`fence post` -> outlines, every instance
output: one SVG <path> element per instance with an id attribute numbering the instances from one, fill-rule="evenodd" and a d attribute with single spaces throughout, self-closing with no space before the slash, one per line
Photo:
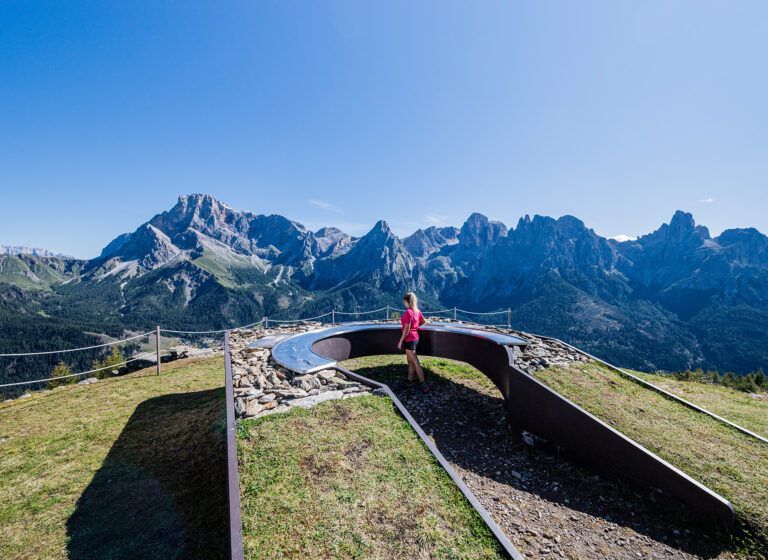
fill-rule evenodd
<path id="1" fill-rule="evenodd" d="M 161 345 L 160 332 L 160 328 L 158 325 L 156 328 L 156 351 L 157 371 L 157 375 L 160 376 L 161 372 L 161 358 L 160 351 Z"/>
<path id="2" fill-rule="evenodd" d="M 264 318 L 265 322 L 265 328 L 269 328 L 269 322 L 268 317 L 265 316 Z"/>
<path id="3" fill-rule="evenodd" d="M 511 329 L 511 310 L 509 307 L 507 310 L 507 328 L 510 329 Z"/>
<path id="4" fill-rule="evenodd" d="M 335 324 L 335 309 L 332 309 L 332 313 L 331 311 L 332 317 L 332 324 Z"/>
<path id="5" fill-rule="evenodd" d="M 457 309 L 458 308 L 454 307 L 453 312 L 453 319 L 456 320 L 457 320 Z"/>
<path id="6" fill-rule="evenodd" d="M 389 319 L 390 314 L 389 309 L 389 305 L 387 305 L 386 308 L 385 321 L 388 321 Z"/>

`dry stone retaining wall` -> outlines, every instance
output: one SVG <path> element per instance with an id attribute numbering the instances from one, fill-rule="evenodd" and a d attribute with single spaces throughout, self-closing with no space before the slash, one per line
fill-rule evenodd
<path id="1" fill-rule="evenodd" d="M 270 348 L 245 348 L 250 343 L 267 335 L 291 335 L 318 329 L 324 326 L 319 323 L 307 323 L 299 326 L 285 327 L 270 329 L 252 329 L 233 331 L 230 335 L 230 344 L 234 387 L 235 413 L 238 418 L 257 418 L 271 414 L 284 412 L 293 407 L 308 408 L 326 400 L 345 399 L 372 393 L 369 387 L 348 379 L 343 373 L 328 368 L 312 374 L 299 375 L 277 364 L 272 358 Z"/>

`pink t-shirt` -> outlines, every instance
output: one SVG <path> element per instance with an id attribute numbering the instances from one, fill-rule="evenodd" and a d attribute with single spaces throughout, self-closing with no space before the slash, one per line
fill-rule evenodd
<path id="1" fill-rule="evenodd" d="M 419 340 L 418 329 L 423 316 L 420 311 L 416 314 L 411 308 L 408 308 L 401 318 L 401 324 L 404 330 L 406 325 L 410 324 L 410 329 L 408 334 L 405 339 L 406 342 Z"/>

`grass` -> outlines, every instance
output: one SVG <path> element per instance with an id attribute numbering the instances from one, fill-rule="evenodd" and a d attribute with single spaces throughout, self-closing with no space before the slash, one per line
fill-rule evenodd
<path id="1" fill-rule="evenodd" d="M 652 384 L 668 391 L 764 437 L 768 437 L 768 398 L 755 398 L 746 393 L 720 385 L 706 384 L 690 381 L 681 381 L 669 376 L 663 376 L 634 371 L 629 372 Z"/>
<path id="2" fill-rule="evenodd" d="M 164 366 L 163 376 L 155 377 L 153 368 L 86 386 L 69 386 L 0 405 L 0 558 L 11 559 L 224 558 L 229 553 L 226 494 L 226 465 L 223 434 L 223 357 L 181 360 Z"/>
<path id="3" fill-rule="evenodd" d="M 461 382 L 485 392 L 494 392 L 500 397 L 495 385 L 485 375 L 475 368 L 465 363 L 442 358 L 420 357 L 420 362 L 425 375 L 426 383 L 444 384 L 452 382 Z M 339 363 L 343 367 L 383 383 L 404 381 L 405 377 L 402 366 L 405 362 L 405 357 L 401 355 L 383 355 L 358 358 Z"/>
<path id="4" fill-rule="evenodd" d="M 317 558 L 487 559 L 507 557 L 481 519 L 426 448 L 407 422 L 400 416 L 389 398 L 368 396 L 322 403 L 309 410 L 294 409 L 284 414 L 244 421 L 238 425 L 238 448 L 245 551 L 248 559 Z"/>
<path id="5" fill-rule="evenodd" d="M 735 534 L 737 548 L 743 551 L 765 554 L 765 545 L 768 541 L 768 446 L 751 437 L 633 382 L 604 366 L 595 363 L 552 367 L 535 372 L 535 376 L 565 396 L 732 502 L 741 523 Z M 739 411 L 740 415 L 751 416 L 754 411 L 741 408 L 737 398 L 725 404 L 726 394 L 719 392 L 706 398 L 721 401 L 722 407 Z"/>

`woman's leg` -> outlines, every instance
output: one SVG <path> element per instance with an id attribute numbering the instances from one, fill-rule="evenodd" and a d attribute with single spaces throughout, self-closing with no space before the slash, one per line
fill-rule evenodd
<path id="1" fill-rule="evenodd" d="M 409 362 L 409 376 L 410 374 L 410 368 L 413 367 L 418 377 L 420 383 L 424 383 L 424 374 L 419 362 L 418 357 L 414 351 L 410 350 L 406 350 Z"/>
<path id="2" fill-rule="evenodd" d="M 410 350 L 406 350 L 407 363 L 408 369 L 408 375 L 407 379 L 409 383 L 414 381 L 414 376 L 415 370 L 414 363 L 411 357 L 412 352 Z"/>

